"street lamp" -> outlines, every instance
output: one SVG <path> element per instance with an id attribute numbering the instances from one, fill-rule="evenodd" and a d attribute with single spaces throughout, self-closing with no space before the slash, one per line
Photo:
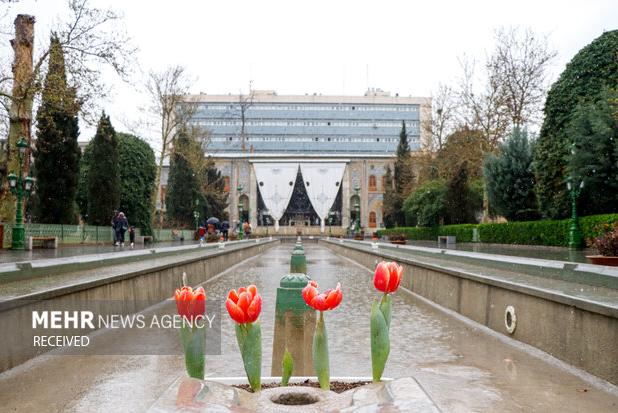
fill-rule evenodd
<path id="1" fill-rule="evenodd" d="M 243 205 L 239 195 L 238 201 L 239 200 L 238 206 L 239 214 L 239 240 L 243 240 L 244 235 L 243 226 Z M 237 192 L 242 195 L 243 187 L 243 186 L 239 184 L 237 187 Z"/>
<path id="2" fill-rule="evenodd" d="M 569 231 L 569 248 L 573 250 L 581 248 L 583 241 L 583 236 L 578 223 L 577 206 L 577 200 L 579 197 L 584 186 L 584 181 L 583 178 L 579 185 L 575 185 L 571 176 L 569 176 L 567 180 L 567 188 L 570 192 L 571 204 L 571 215 Z"/>
<path id="3" fill-rule="evenodd" d="M 23 167 L 24 159 L 28 145 L 27 141 L 22 136 L 17 142 L 19 166 L 19 174 L 12 173 L 8 175 L 9 186 L 12 193 L 16 195 L 17 201 L 15 221 L 12 232 L 12 249 L 17 250 L 23 250 L 25 247 L 25 232 L 23 220 L 23 199 L 29 196 L 33 188 L 34 179 L 28 175 L 24 180 L 23 173 Z"/>

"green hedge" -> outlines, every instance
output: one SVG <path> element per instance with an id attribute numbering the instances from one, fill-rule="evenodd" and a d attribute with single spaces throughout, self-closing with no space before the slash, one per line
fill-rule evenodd
<path id="1" fill-rule="evenodd" d="M 521 222 L 514 222 L 495 224 L 478 224 L 449 225 L 437 227 L 401 227 L 377 231 L 379 236 L 387 236 L 394 233 L 401 233 L 411 240 L 436 240 L 439 235 L 455 235 L 458 242 L 472 242 L 473 229 L 478 228 L 480 242 L 488 243 L 534 245 L 557 246 L 568 246 L 569 228 L 570 220 L 545 220 Z M 603 225 L 611 225 L 618 224 L 618 214 L 605 214 L 584 217 L 580 218 L 580 225 L 585 239 L 588 240 L 600 235 L 603 231 Z"/>
<path id="2" fill-rule="evenodd" d="M 437 227 L 401 227 L 382 230 L 378 231 L 378 236 L 387 236 L 391 234 L 404 234 L 409 240 L 437 240 L 437 237 L 441 235 L 454 235 L 459 242 L 472 242 L 473 234 L 473 229 L 477 226 L 473 224 L 462 224 L 460 225 L 448 225 Z"/>

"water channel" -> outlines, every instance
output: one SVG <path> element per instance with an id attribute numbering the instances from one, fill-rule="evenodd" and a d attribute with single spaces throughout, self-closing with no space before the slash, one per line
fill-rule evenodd
<path id="1" fill-rule="evenodd" d="M 576 370 L 568 371 L 552 361 L 539 358 L 490 334 L 451 316 L 401 290 L 394 296 L 394 312 L 391 330 L 391 354 L 385 373 L 387 377 L 414 376 L 444 412 L 496 412 L 549 411 L 576 412 L 581 411 L 618 412 L 618 395 L 606 392 L 582 379 Z M 0 375 L 0 405 L 4 411 L 22 410 L 41 411 L 146 411 L 169 385 L 184 373 L 183 358 L 178 356 L 78 356 L 47 355 L 39 357 Z M 372 273 L 318 244 L 305 244 L 309 276 L 317 281 L 323 289 L 333 287 L 341 281 L 344 298 L 340 307 L 326 314 L 326 322 L 329 333 L 332 376 L 371 376 L 368 320 L 372 299 L 379 297 L 372 284 Z M 235 266 L 219 277 L 205 284 L 208 299 L 224 299 L 229 289 L 255 283 L 263 297 L 262 323 L 263 339 L 263 375 L 270 375 L 276 289 L 281 276 L 288 272 L 292 244 L 283 244 Z M 222 309 L 222 354 L 206 356 L 206 369 L 209 376 L 243 376 L 244 372 L 234 335 L 233 323 Z M 123 333 L 114 330 L 110 335 Z"/>

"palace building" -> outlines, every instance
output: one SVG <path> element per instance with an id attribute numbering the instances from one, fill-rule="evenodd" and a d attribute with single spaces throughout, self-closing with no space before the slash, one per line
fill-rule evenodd
<path id="1" fill-rule="evenodd" d="M 431 98 L 393 96 L 378 89 L 369 89 L 364 96 L 278 95 L 273 91 L 253 91 L 248 95 L 190 95 L 184 100 L 196 104 L 190 123 L 201 128 L 207 137 L 204 142 L 206 154 L 212 157 L 224 177 L 229 195 L 229 222 L 238 222 L 240 212 L 257 233 L 265 233 L 267 225 L 270 233 L 293 234 L 301 227 L 303 233 L 315 235 L 329 231 L 330 222 L 333 234 L 341 234 L 354 225 L 355 220 L 360 218 L 360 225 L 367 233 L 383 227 L 382 204 L 386 166 L 393 163 L 402 123 L 405 122 L 411 149 L 418 152 L 429 141 L 420 125 L 430 116 Z"/>

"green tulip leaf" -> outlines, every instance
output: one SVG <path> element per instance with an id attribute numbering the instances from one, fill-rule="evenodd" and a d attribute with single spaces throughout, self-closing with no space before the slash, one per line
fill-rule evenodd
<path id="1" fill-rule="evenodd" d="M 282 362 L 282 379 L 281 386 L 287 386 L 293 371 L 293 359 L 290 353 L 286 347 Z"/>
<path id="2" fill-rule="evenodd" d="M 236 324 L 236 335 L 244 366 L 251 389 L 256 392 L 261 390 L 261 363 L 262 359 L 261 336 L 261 327 L 259 321 L 252 323 Z"/>
<path id="3" fill-rule="evenodd" d="M 313 340 L 313 362 L 317 377 L 321 388 L 325 390 L 330 390 L 330 384 L 329 359 L 328 351 L 327 334 L 324 322 L 323 314 L 322 311 L 316 324 Z"/>
<path id="4" fill-rule="evenodd" d="M 371 338 L 372 375 L 373 374 L 373 382 L 380 382 L 390 350 L 389 329 L 387 320 L 384 314 L 381 310 L 381 307 L 375 299 L 372 305 L 370 322 Z M 387 310 L 388 315 L 390 320 L 390 311 Z"/>

